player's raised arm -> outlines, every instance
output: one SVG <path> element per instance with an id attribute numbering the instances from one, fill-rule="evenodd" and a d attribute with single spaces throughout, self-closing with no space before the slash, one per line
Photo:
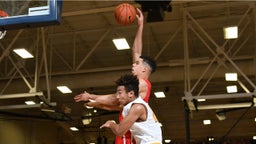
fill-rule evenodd
<path id="1" fill-rule="evenodd" d="M 133 63 L 137 61 L 141 55 L 142 53 L 142 41 L 143 27 L 144 17 L 140 9 L 139 8 L 135 9 L 137 10 L 137 15 L 136 15 L 138 23 L 138 27 L 136 35 L 134 41 L 132 49 L 133 61 Z"/>

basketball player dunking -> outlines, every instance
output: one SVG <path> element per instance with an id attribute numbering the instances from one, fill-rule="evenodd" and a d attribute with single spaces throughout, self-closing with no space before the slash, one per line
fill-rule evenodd
<path id="1" fill-rule="evenodd" d="M 151 88 L 151 84 L 148 79 L 150 75 L 150 74 L 154 72 L 156 68 L 156 65 L 154 61 L 150 58 L 145 56 L 141 56 L 142 52 L 142 39 L 143 27 L 144 17 L 140 9 L 137 8 L 137 15 L 136 15 L 138 22 L 138 27 L 136 35 L 134 41 L 132 51 L 133 60 L 132 69 L 132 74 L 137 76 L 139 80 L 139 95 L 144 101 L 148 102 L 150 96 Z M 119 110 L 120 112 L 120 118 L 118 119 L 122 120 L 122 110 L 119 106 L 118 101 L 116 97 L 116 94 L 96 95 L 85 92 L 83 93 L 78 95 L 74 97 L 75 102 L 83 101 L 87 101 L 86 105 L 107 110 Z M 131 144 L 132 142 L 130 133 L 129 131 L 122 137 L 116 137 L 116 139 L 115 143 L 118 144 Z M 92 100 L 94 101 L 89 101 Z"/>

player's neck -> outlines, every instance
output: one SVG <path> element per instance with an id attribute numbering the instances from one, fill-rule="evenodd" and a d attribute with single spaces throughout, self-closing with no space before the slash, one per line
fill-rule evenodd
<path id="1" fill-rule="evenodd" d="M 140 79 L 148 79 L 150 77 L 146 74 L 144 73 L 136 76 Z"/>
<path id="2" fill-rule="evenodd" d="M 134 96 L 132 97 L 127 101 L 126 102 L 122 107 L 123 107 L 134 101 L 134 100 L 138 98 Z"/>

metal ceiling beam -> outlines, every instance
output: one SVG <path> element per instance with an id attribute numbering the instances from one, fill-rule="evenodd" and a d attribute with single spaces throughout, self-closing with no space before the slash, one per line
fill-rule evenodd
<path id="1" fill-rule="evenodd" d="M 204 44 L 212 53 L 214 56 L 215 54 L 215 59 L 213 59 L 212 63 L 214 60 L 215 62 L 215 60 L 217 57 L 217 55 L 203 39 L 194 29 L 192 26 L 189 27 L 196 35 Z M 237 48 L 237 52 L 236 50 L 233 55 L 230 56 L 232 57 L 236 56 L 235 55 L 238 51 L 245 43 L 246 42 L 248 41 L 249 37 L 249 35 L 240 46 L 240 47 Z M 229 47 L 228 51 L 225 53 L 230 53 L 230 52 L 235 45 L 238 40 L 237 38 L 232 45 L 233 46 Z M 249 92 L 249 90 L 241 83 L 242 82 L 238 80 L 239 84 L 243 87 L 244 90 Z M 201 75 L 203 76 L 199 79 L 198 80 L 196 84 L 194 84 L 194 87 L 190 90 L 193 91 L 195 87 L 202 78 L 205 73 Z M 245 28 L 248 23 L 242 28 L 240 35 L 241 36 L 244 31 Z M 226 40 L 224 44 L 220 47 L 224 47 L 227 43 L 228 41 Z M 221 63 L 226 67 L 228 68 L 226 69 L 229 69 L 225 63 Z M 226 54 L 227 59 L 231 59 L 229 57 L 228 58 Z M 245 13 L 248 14 L 248 11 Z M 241 20 L 238 22 L 241 23 Z M 244 15 L 242 19 L 245 17 Z M 200 91 L 199 94 L 201 93 Z"/>
<path id="2" fill-rule="evenodd" d="M 91 49 L 81 62 L 79 64 L 76 69 L 77 70 L 81 68 L 81 67 L 86 61 L 90 56 L 96 49 L 99 45 L 101 43 L 111 30 L 112 29 L 108 29 L 101 37 L 97 42 Z"/>
<path id="3" fill-rule="evenodd" d="M 59 76 L 70 75 L 80 74 L 91 73 L 100 73 L 109 72 L 113 71 L 114 74 L 114 71 L 123 71 L 130 70 L 131 66 L 130 65 L 126 65 L 126 66 L 107 67 L 102 68 L 88 69 L 85 70 L 85 69 L 77 71 L 69 71 L 57 72 L 51 73 L 51 76 L 55 77 Z M 160 63 L 157 64 L 159 69 L 161 69 L 161 67 L 169 67 L 173 69 L 176 69 L 176 67 L 184 66 L 184 60 L 182 59 L 178 59 L 176 60 L 169 60 L 168 62 Z M 201 65 L 204 67 L 203 65 L 206 64 L 210 63 L 210 58 L 206 57 L 201 57 L 203 58 L 198 57 L 200 58 L 196 58 L 190 59 L 190 64 L 193 65 Z M 253 56 L 237 56 L 232 58 L 233 61 L 249 61 L 253 60 Z M 0 80 L 7 80 L 11 77 L 7 77 L 5 78 L 0 78 Z M 43 76 L 42 74 L 41 76 Z"/>
<path id="4" fill-rule="evenodd" d="M 222 104 L 210 105 L 198 106 L 197 108 L 198 110 L 202 110 L 217 109 L 224 109 L 239 108 L 248 108 L 252 106 L 256 107 L 254 106 L 256 106 L 255 103 L 253 106 L 252 103 L 237 103 L 235 104 Z"/>
<path id="5" fill-rule="evenodd" d="M 0 95 L 0 99 L 4 99 L 17 98 L 32 97 L 39 96 L 43 96 L 43 92 L 33 92 L 31 93 L 22 93 L 12 94 Z"/>
<path id="6" fill-rule="evenodd" d="M 194 100 L 203 99 L 209 100 L 218 99 L 224 99 L 239 98 L 245 98 L 252 97 L 256 96 L 256 91 L 249 93 L 239 93 L 223 94 L 209 95 L 205 95 L 195 96 L 187 95 L 184 97 L 182 97 L 182 100 L 191 100 L 196 99 Z"/>
<path id="7" fill-rule="evenodd" d="M 191 64 L 189 62 L 189 54 L 188 37 L 188 25 L 187 12 L 185 9 L 183 12 L 183 36 L 184 40 L 183 38 L 184 50 L 184 91 L 186 92 L 191 90 L 190 77 L 190 66 Z"/>
<path id="8" fill-rule="evenodd" d="M 51 94 L 50 83 L 50 79 L 49 81 L 50 76 L 48 68 L 47 55 L 46 46 L 46 42 L 45 37 L 44 28 L 42 28 L 40 29 L 42 40 L 43 56 L 44 68 L 46 84 L 47 90 L 46 88 L 47 92 L 47 100 L 50 101 L 51 99 Z"/>
<path id="9" fill-rule="evenodd" d="M 189 74 L 190 76 L 189 65 L 191 65 L 187 62 L 184 68 L 185 68 L 185 83 L 186 81 L 185 87 L 185 91 L 192 93 L 195 88 L 206 73 L 207 72 L 211 72 L 211 76 L 210 77 L 201 89 L 198 95 L 200 95 L 207 85 L 211 79 L 218 69 L 220 65 L 220 64 L 229 69 L 222 59 L 219 60 L 220 63 L 214 71 L 208 71 L 212 64 L 219 56 L 221 53 L 224 57 L 224 58 L 228 60 L 235 69 L 237 71 L 241 74 L 254 89 L 256 89 L 256 87 L 246 75 L 240 69 L 226 53 L 223 49 L 223 47 L 227 44 L 228 40 L 225 40 L 224 44 L 221 46 L 218 45 L 212 38 L 203 28 L 193 17 L 187 10 L 188 9 L 184 9 L 184 18 L 185 26 L 187 25 L 187 21 L 186 23 L 187 17 L 191 20 L 204 35 L 214 46 L 216 48 L 216 52 L 213 51 L 198 33 L 195 33 L 199 38 L 213 54 L 214 55 L 214 59 L 213 57 L 212 61 L 205 70 L 203 74 L 200 78 L 196 83 L 192 89 L 190 89 L 190 81 Z M 184 56 L 184 60 L 187 61 L 189 61 L 186 59 L 189 59 L 187 41 L 186 42 L 187 35 L 187 31 L 184 31 Z M 249 13 L 251 9 L 251 7 L 248 7 L 248 8 L 242 17 L 239 21 L 238 24 L 242 24 L 240 23 L 245 20 L 245 18 Z M 194 31 L 195 32 L 193 28 L 191 26 L 192 31 Z M 186 27 L 184 27 L 184 30 L 186 30 Z M 248 91 L 247 87 L 246 90 Z"/>
<path id="10" fill-rule="evenodd" d="M 117 79 L 121 75 L 125 73 L 129 73 L 131 66 L 125 66 L 121 67 L 115 67 L 99 69 L 95 69 L 79 71 L 79 73 L 61 73 L 57 75 L 51 75 L 51 90 L 57 90 L 56 87 L 61 84 L 67 84 L 72 89 L 83 89 L 91 87 L 99 87 L 112 86 L 114 85 L 113 80 Z M 152 83 L 171 82 L 175 82 L 184 81 L 184 69 L 180 63 L 178 66 L 172 67 L 168 66 L 170 63 L 160 63 L 156 72 L 152 74 L 151 79 Z M 201 76 L 202 70 L 206 68 L 206 64 L 201 64 L 198 61 L 199 65 L 196 64 L 191 67 L 190 72 L 194 74 L 190 76 L 191 80 L 197 80 Z M 245 69 L 247 71 L 243 71 L 248 75 L 253 75 L 254 71 L 252 69 L 248 69 L 248 67 L 253 65 L 252 59 L 246 60 L 238 62 L 238 65 L 241 69 Z M 17 92 L 17 87 L 12 86 L 19 86 L 19 90 L 26 90 L 26 88 L 21 80 L 22 79 L 15 79 L 12 84 L 8 89 L 10 91 Z M 38 86 L 41 91 L 46 90 L 45 83 L 46 83 L 44 79 L 41 79 Z M 223 78 L 223 72 L 219 72 L 224 70 L 222 67 L 214 76 L 214 78 Z M 7 83 L 3 79 L 0 82 L 0 87 Z M 210 71 L 214 71 L 213 67 L 208 70 Z M 216 63 L 213 64 L 217 65 Z"/>
<path id="11" fill-rule="evenodd" d="M 42 104 L 38 104 L 30 105 L 20 104 L 22 105 L 8 105 L 0 106 L 0 110 L 10 110 L 17 109 L 32 108 L 38 108 L 42 107 Z M 49 103 L 52 105 L 50 106 L 55 106 L 58 104 L 54 102 Z"/>
<path id="12" fill-rule="evenodd" d="M 112 6 L 110 7 L 99 8 L 93 9 L 81 10 L 69 12 L 63 12 L 62 15 L 63 17 L 74 16 L 85 15 L 99 13 L 110 12 L 114 12 L 116 8 L 116 6 Z M 137 4 L 136 3 L 132 4 L 134 7 L 141 7 L 140 4 Z"/>
<path id="13" fill-rule="evenodd" d="M 0 58 L 0 63 L 2 61 L 5 56 L 9 55 L 10 50 L 16 41 L 23 31 L 23 29 L 19 30 L 18 32 L 12 40 L 11 42 L 3 52 Z"/>
<path id="14" fill-rule="evenodd" d="M 248 108 L 256 106 L 255 103 L 255 97 L 256 87 L 244 72 L 241 68 L 240 69 L 236 63 L 231 59 L 233 55 L 228 55 L 224 50 L 225 45 L 227 44 L 228 40 L 226 40 L 222 46 L 218 45 L 199 24 L 185 8 L 184 11 L 183 19 L 184 43 L 184 58 L 185 66 L 184 64 L 185 76 L 185 82 L 184 86 L 185 96 L 181 98 L 185 104 L 184 107 L 185 111 L 186 129 L 186 143 L 189 144 L 190 142 L 190 128 L 189 117 L 190 111 L 194 110 L 196 111 L 201 110 L 218 109 L 223 108 L 221 109 L 234 108 Z M 228 66 L 225 64 L 224 60 L 220 59 L 216 69 L 210 70 L 211 66 L 212 66 L 214 61 L 218 58 L 221 53 L 231 64 L 246 80 L 253 88 L 253 94 L 248 90 L 242 82 L 238 81 L 238 82 L 243 88 L 247 93 L 229 94 L 214 95 L 202 96 L 201 94 L 210 81 L 213 77 L 221 65 L 228 69 Z M 190 18 L 192 21 L 209 41 L 213 44 L 216 49 L 216 52 L 212 50 L 208 44 L 201 37 L 198 33 L 195 33 L 199 38 L 213 54 L 214 56 L 210 64 L 209 63 L 202 75 L 200 76 L 199 80 L 195 83 L 193 88 L 191 90 L 190 87 L 191 79 L 190 75 L 196 74 L 190 71 L 191 65 L 189 62 L 188 33 L 187 28 L 188 22 L 186 20 Z M 248 97 L 252 99 L 252 101 L 247 103 L 235 103 L 237 104 L 227 102 L 227 104 L 213 104 L 201 105 L 197 99 L 214 99 L 243 98 Z M 195 88 L 199 83 L 202 78 L 206 75 L 206 72 L 213 73 L 209 77 L 206 82 L 203 83 L 203 87 L 199 91 L 198 96 L 193 96 L 192 92 L 193 92 Z M 251 8 L 249 7 L 246 12 L 243 16 L 238 23 L 239 25 L 244 20 L 246 16 L 249 12 Z M 194 30 L 192 27 L 192 31 Z"/>
<path id="15" fill-rule="evenodd" d="M 252 3 L 253 11 L 254 15 L 253 15 L 254 29 L 254 66 L 253 66 L 255 74 L 254 72 L 255 79 L 256 77 L 256 40 L 255 42 L 256 36 L 256 5 L 255 4 L 253 5 Z"/>
<path id="16" fill-rule="evenodd" d="M 200 11 L 205 10 L 216 9 L 225 7 L 238 6 L 243 6 L 250 5 L 250 2 L 247 3 L 243 2 L 229 2 L 225 3 L 220 3 L 212 4 L 206 5 L 208 4 L 200 6 L 195 6 L 185 7 L 184 9 L 188 10 L 189 11 Z M 253 2 L 252 3 L 253 5 Z"/>
<path id="17" fill-rule="evenodd" d="M 169 45 L 173 40 L 177 34 L 179 31 L 180 33 L 181 27 L 177 28 L 179 29 L 176 29 L 175 33 L 172 35 L 171 36 L 165 44 L 161 49 L 156 55 L 154 58 L 154 60 L 157 60 L 159 57 L 163 52 L 166 48 L 168 48 Z"/>

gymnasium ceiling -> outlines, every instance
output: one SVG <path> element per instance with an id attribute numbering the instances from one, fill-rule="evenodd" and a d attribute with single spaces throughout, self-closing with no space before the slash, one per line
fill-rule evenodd
<path id="1" fill-rule="evenodd" d="M 186 124 L 190 123 L 190 142 L 202 141 L 211 135 L 217 140 L 224 138 L 242 139 L 251 140 L 256 133 L 255 110 L 252 97 L 255 91 L 256 61 L 256 10 L 254 1 L 180 1 L 172 0 L 171 5 L 171 11 L 164 11 L 163 21 L 151 22 L 146 21 L 149 12 L 144 12 L 145 22 L 143 37 L 143 54 L 148 55 L 155 59 L 158 65 L 157 70 L 151 77 L 152 85 L 152 93 L 156 91 L 164 91 L 167 98 L 157 99 L 152 94 L 149 102 L 163 126 L 163 138 L 174 141 L 185 141 L 187 133 Z M 74 143 L 96 142 L 99 132 L 98 127 L 107 119 L 117 119 L 117 113 L 99 110 L 95 114 L 92 109 L 83 108 L 83 103 L 75 103 L 73 97 L 85 90 L 89 92 L 98 94 L 115 93 L 114 81 L 121 75 L 130 72 L 132 61 L 131 50 L 117 51 L 112 42 L 112 38 L 125 37 L 131 47 L 137 28 L 136 22 L 127 26 L 121 26 L 114 20 L 114 11 L 116 6 L 124 1 L 64 1 L 62 9 L 61 24 L 37 28 L 29 28 L 14 30 L 8 30 L 6 35 L 0 42 L 1 46 L 0 73 L 0 93 L 1 113 L 8 118 L 14 116 L 41 119 L 53 119 L 63 121 L 62 127 L 75 126 L 79 128 L 78 132 L 68 132 L 73 138 Z M 223 27 L 238 25 L 239 35 L 238 39 L 227 40 L 223 39 Z M 12 48 L 25 47 L 36 56 L 32 59 L 23 60 L 13 53 Z M 224 77 L 226 72 L 237 72 L 239 81 L 235 82 L 227 82 Z M 81 118 L 88 112 L 92 112 L 92 122 L 88 125 L 82 125 Z M 55 88 L 60 85 L 66 85 L 72 90 L 72 94 L 62 94 Z M 237 85 L 238 89 L 237 95 L 228 95 L 225 87 L 229 85 Z M 114 139 L 114 135 L 108 130 L 103 130 L 99 133 L 110 141 Z M 226 119 L 221 121 L 216 116 L 216 109 L 226 113 Z M 24 106 L 24 100 L 33 100 L 38 103 L 33 106 Z M 190 110 L 189 121 L 185 120 L 185 106 Z M 204 126 L 201 122 L 205 119 L 210 119 L 213 124 Z M 194 102 L 198 97 L 207 98 L 205 102 Z M 136 7 L 141 7 L 141 5 L 133 1 L 128 2 Z M 46 112 L 41 109 L 54 110 L 56 113 Z M 46 104 L 38 104 L 43 100 Z"/>

